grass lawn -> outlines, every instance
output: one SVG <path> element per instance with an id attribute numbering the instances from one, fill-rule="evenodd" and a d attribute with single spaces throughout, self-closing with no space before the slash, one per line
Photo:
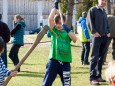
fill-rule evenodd
<path id="1" fill-rule="evenodd" d="M 25 62 L 21 67 L 21 72 L 19 72 L 17 76 L 12 78 L 8 85 L 9 86 L 42 86 L 42 81 L 44 76 L 46 64 L 47 64 L 49 52 L 50 44 L 50 42 L 46 43 L 42 43 L 38 44 L 38 45 L 28 58 Z M 71 77 L 72 81 L 71 79 L 72 85 L 70 86 L 90 86 L 89 81 L 89 66 L 85 66 L 81 65 L 80 57 L 81 49 L 81 44 L 78 39 L 78 41 L 74 44 L 74 43 L 71 44 L 76 46 L 72 46 L 72 48 L 73 62 L 71 64 Z M 24 46 L 20 48 L 19 56 L 20 60 L 29 49 L 31 45 L 32 44 L 25 44 Z M 55 81 L 54 80 L 53 86 L 62 86 L 61 83 L 59 76 L 58 75 Z M 8 57 L 8 69 L 13 69 L 14 67 L 10 59 Z M 36 37 L 36 35 L 33 35 L 29 36 L 25 36 L 28 38 L 34 41 Z M 49 39 L 45 36 L 42 41 L 48 41 L 51 39 Z M 9 51 L 11 47 L 11 44 L 8 44 L 8 53 L 9 55 Z M 103 84 L 99 86 L 108 86 L 107 83 L 101 83 Z M 105 67 L 104 65 L 103 72 L 103 76 L 105 79 L 104 72 Z M 112 54 L 108 53 L 108 57 L 111 57 L 111 55 Z M 107 60 L 108 61 L 110 58 Z"/>

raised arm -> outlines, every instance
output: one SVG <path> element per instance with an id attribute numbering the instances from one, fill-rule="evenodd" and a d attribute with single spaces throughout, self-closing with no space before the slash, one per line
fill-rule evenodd
<path id="1" fill-rule="evenodd" d="M 62 28 L 65 29 L 65 30 L 68 34 L 70 38 L 73 42 L 76 42 L 77 40 L 77 38 L 74 33 L 71 32 L 71 30 L 65 23 L 62 16 L 62 12 L 60 6 L 59 7 L 59 12 L 62 24 Z"/>
<path id="2" fill-rule="evenodd" d="M 50 13 L 48 20 L 48 22 L 50 26 L 51 30 L 53 28 L 55 24 L 53 18 L 54 20 L 54 17 L 56 13 L 56 9 L 54 8 L 53 8 Z"/>
<path id="3" fill-rule="evenodd" d="M 60 13 L 56 10 L 58 10 L 58 2 L 59 4 L 60 0 L 55 0 L 54 6 L 51 11 L 49 15 L 48 22 L 50 26 L 51 30 L 53 28 L 55 24 L 53 18 L 54 20 L 54 16 L 57 14 L 58 14 Z"/>
<path id="4" fill-rule="evenodd" d="M 65 29 L 65 30 L 68 34 L 72 41 L 75 42 L 77 41 L 77 38 L 74 33 L 72 33 L 70 28 L 65 24 L 62 24 L 62 28 Z"/>

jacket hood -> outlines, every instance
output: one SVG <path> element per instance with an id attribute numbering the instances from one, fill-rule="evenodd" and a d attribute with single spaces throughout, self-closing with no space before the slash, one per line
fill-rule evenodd
<path id="1" fill-rule="evenodd" d="M 87 20 L 83 17 L 80 17 L 78 21 L 78 23 L 80 23 L 85 20 L 85 21 Z"/>

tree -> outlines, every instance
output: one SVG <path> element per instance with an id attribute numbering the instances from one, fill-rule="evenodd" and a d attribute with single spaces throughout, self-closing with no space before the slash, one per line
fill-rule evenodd
<path id="1" fill-rule="evenodd" d="M 97 4 L 97 1 L 91 0 L 83 0 L 79 2 L 77 6 L 77 19 L 79 19 L 79 18 L 82 14 L 83 11 L 88 11 L 90 8 L 96 4 Z"/>
<path id="2" fill-rule="evenodd" d="M 73 12 L 74 4 L 74 0 L 70 0 L 68 1 L 68 5 L 67 18 L 67 25 L 72 28 L 72 20 Z"/>
<path id="3" fill-rule="evenodd" d="M 61 5 L 62 13 L 63 13 L 67 15 L 67 24 L 71 29 L 72 27 L 72 20 L 73 12 L 74 4 L 74 0 L 63 0 L 61 1 Z"/>
<path id="4" fill-rule="evenodd" d="M 107 0 L 107 6 L 108 14 L 111 14 L 110 2 L 110 0 Z"/>
<path id="5" fill-rule="evenodd" d="M 62 13 L 66 14 L 68 7 L 68 0 L 61 0 L 61 5 Z"/>

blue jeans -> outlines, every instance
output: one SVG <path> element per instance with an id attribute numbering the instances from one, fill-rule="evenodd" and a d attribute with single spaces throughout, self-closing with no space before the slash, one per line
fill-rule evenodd
<path id="1" fill-rule="evenodd" d="M 90 80 L 95 80 L 97 78 L 101 77 L 101 73 L 102 67 L 104 56 L 106 52 L 107 48 L 107 44 L 108 38 L 107 36 L 104 36 L 100 37 L 94 37 L 93 39 L 93 43 L 91 44 L 93 44 L 91 57 L 90 64 Z"/>
<path id="2" fill-rule="evenodd" d="M 82 42 L 82 47 L 81 60 L 82 62 L 87 63 L 88 61 L 89 54 L 90 50 L 90 42 Z"/>
<path id="3" fill-rule="evenodd" d="M 18 53 L 21 46 L 22 45 L 14 44 L 13 44 L 10 51 L 9 56 L 9 57 L 12 61 L 14 65 L 17 65 L 19 62 Z"/>
<path id="4" fill-rule="evenodd" d="M 2 60 L 3 60 L 6 67 L 7 67 L 7 44 L 5 42 L 4 47 L 4 51 L 1 55 Z"/>
<path id="5" fill-rule="evenodd" d="M 50 59 L 52 60 L 49 60 L 48 64 L 46 66 L 46 71 L 42 85 L 43 86 L 52 86 L 53 81 L 54 81 L 57 75 L 58 73 L 61 79 L 62 85 L 65 86 L 71 86 L 71 82 L 70 71 L 70 63 L 65 62 L 61 62 L 56 60 Z"/>

